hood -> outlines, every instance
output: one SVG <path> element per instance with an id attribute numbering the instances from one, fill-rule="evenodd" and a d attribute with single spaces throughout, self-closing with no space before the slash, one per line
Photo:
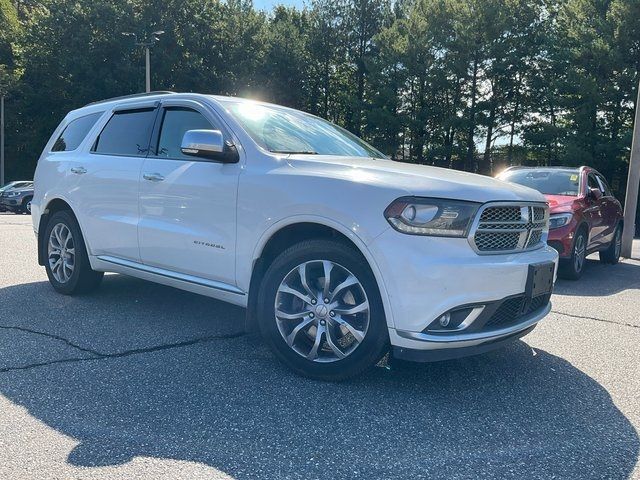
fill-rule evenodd
<path id="1" fill-rule="evenodd" d="M 443 168 L 398 162 L 390 160 L 361 157 L 351 157 L 320 155 L 290 155 L 287 160 L 293 168 L 306 173 L 347 179 L 353 181 L 398 190 L 399 195 L 411 195 L 464 200 L 484 203 L 490 201 L 528 201 L 545 202 L 544 196 L 535 190 L 519 185 L 498 180 L 491 177 Z"/>
<path id="2" fill-rule="evenodd" d="M 545 197 L 549 205 L 551 213 L 558 211 L 566 211 L 571 209 L 574 203 L 578 197 L 574 196 L 558 195 L 548 194 L 544 194 Z"/>

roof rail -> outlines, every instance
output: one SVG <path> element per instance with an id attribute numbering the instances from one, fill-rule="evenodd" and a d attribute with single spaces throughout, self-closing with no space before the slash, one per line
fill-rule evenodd
<path id="1" fill-rule="evenodd" d="M 169 91 L 152 91 L 150 92 L 133 94 L 115 97 L 110 98 L 102 100 L 91 102 L 85 105 L 85 107 L 87 106 L 110 102 L 113 101 L 143 97 L 156 95 L 167 94 L 174 94 L 177 92 Z"/>

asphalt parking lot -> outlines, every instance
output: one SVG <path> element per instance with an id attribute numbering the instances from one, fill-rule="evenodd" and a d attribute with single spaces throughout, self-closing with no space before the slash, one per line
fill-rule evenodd
<path id="1" fill-rule="evenodd" d="M 557 282 L 552 312 L 532 334 L 504 349 L 477 357 L 431 364 L 392 363 L 346 383 L 328 384 L 299 378 L 281 366 L 255 335 L 241 335 L 243 309 L 185 292 L 118 275 L 107 275 L 99 291 L 82 297 L 63 297 L 50 288 L 43 268 L 36 264 L 36 243 L 28 216 L 0 215 L 0 478 L 171 478 L 299 479 L 534 478 L 640 478 L 640 261 L 628 261 L 609 267 L 591 259 L 581 282 Z"/>

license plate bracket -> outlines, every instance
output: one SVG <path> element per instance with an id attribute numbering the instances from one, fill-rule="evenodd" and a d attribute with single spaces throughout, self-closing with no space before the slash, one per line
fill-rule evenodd
<path id="1" fill-rule="evenodd" d="M 552 293 L 553 287 L 555 268 L 555 264 L 552 262 L 542 262 L 544 263 L 530 264 L 528 268 L 528 274 L 525 293 L 527 298 L 530 299 L 543 295 Z"/>

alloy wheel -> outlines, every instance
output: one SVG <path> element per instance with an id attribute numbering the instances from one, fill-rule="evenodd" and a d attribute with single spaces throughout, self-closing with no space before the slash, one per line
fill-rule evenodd
<path id="1" fill-rule="evenodd" d="M 51 272 L 56 280 L 61 283 L 67 283 L 73 273 L 75 266 L 75 246 L 72 234 L 68 226 L 63 223 L 58 223 L 53 228 L 50 234 L 48 244 L 48 261 Z"/>
<path id="2" fill-rule="evenodd" d="M 576 239 L 574 250 L 574 268 L 576 272 L 580 272 L 582 270 L 585 260 L 586 256 L 586 252 L 585 239 L 584 235 L 580 234 Z"/>
<path id="3" fill-rule="evenodd" d="M 303 357 L 315 362 L 333 362 L 346 358 L 359 346 L 366 336 L 370 320 L 369 302 L 365 290 L 356 276 L 343 266 L 328 260 L 314 260 L 300 264 L 287 274 L 278 288 L 275 301 L 275 318 L 280 334 L 290 348 Z"/>

